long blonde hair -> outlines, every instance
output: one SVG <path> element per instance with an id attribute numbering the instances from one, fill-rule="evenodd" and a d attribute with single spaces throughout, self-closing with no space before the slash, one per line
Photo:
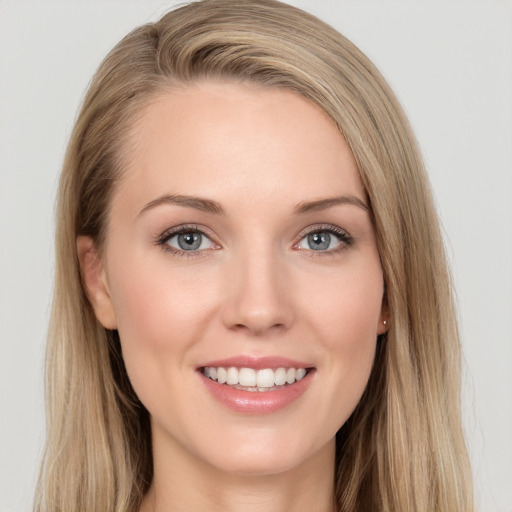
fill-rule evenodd
<path id="1" fill-rule="evenodd" d="M 385 279 L 385 299 L 390 318 L 388 332 L 379 339 L 373 371 L 366 390 L 356 410 L 337 434 L 336 475 L 336 502 L 339 512 L 383 511 L 469 512 L 473 510 L 471 475 L 461 426 L 459 387 L 460 348 L 450 282 L 439 226 L 422 160 L 410 128 L 398 102 L 379 72 L 362 52 L 328 25 L 296 8 L 271 0 L 203 0 L 167 13 L 159 21 L 139 27 L 123 39 L 104 60 L 91 83 L 72 133 L 63 166 L 58 201 L 56 245 L 56 281 L 47 355 L 47 443 L 36 496 L 36 512 L 136 512 L 153 479 L 149 416 L 133 391 L 124 368 L 117 332 L 104 329 L 97 321 L 83 289 L 75 244 L 78 235 L 90 235 L 100 248 L 104 240 L 110 198 L 130 150 L 124 144 L 138 114 L 154 98 L 180 84 L 207 79 L 241 81 L 294 90 L 320 106 L 336 123 L 354 153 L 371 207 Z"/>

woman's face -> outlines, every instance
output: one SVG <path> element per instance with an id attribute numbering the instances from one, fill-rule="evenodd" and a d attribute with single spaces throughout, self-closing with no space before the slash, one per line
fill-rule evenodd
<path id="1" fill-rule="evenodd" d="M 150 413 L 155 457 L 169 457 L 239 474 L 277 474 L 307 463 L 332 461 L 335 433 L 352 413 L 366 386 L 372 366 L 378 334 L 384 331 L 382 307 L 383 275 L 363 187 L 352 153 L 332 121 L 316 106 L 291 91 L 207 82 L 168 92 L 148 106 L 131 133 L 127 156 L 129 163 L 113 197 L 101 266 L 87 278 L 90 299 L 102 324 L 119 331 L 126 368 L 137 395 Z"/>

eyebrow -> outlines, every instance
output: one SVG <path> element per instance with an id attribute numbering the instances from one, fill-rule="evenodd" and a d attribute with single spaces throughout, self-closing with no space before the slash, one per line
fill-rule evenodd
<path id="1" fill-rule="evenodd" d="M 360 208 L 367 212 L 369 211 L 368 205 L 363 201 L 357 197 L 352 195 L 344 195 L 335 197 L 299 203 L 295 208 L 295 213 L 300 214 L 305 214 L 313 212 L 325 210 L 338 205 L 352 205 Z"/>
<path id="2" fill-rule="evenodd" d="M 186 195 L 182 195 L 166 194 L 151 201 L 145 205 L 138 215 L 142 214 L 149 210 L 162 205 L 175 205 L 182 206 L 214 214 L 224 215 L 225 211 L 222 206 L 218 202 L 209 199 Z"/>
<path id="3" fill-rule="evenodd" d="M 145 205 L 138 215 L 140 216 L 147 211 L 162 205 L 176 205 L 194 209 L 205 212 L 220 215 L 225 215 L 225 211 L 221 204 L 216 201 L 209 199 L 193 196 L 177 194 L 166 194 L 151 201 Z M 344 195 L 335 197 L 298 203 L 294 210 L 295 214 L 305 214 L 313 212 L 325 210 L 335 206 L 347 204 L 359 207 L 365 211 L 369 211 L 369 207 L 358 197 L 350 195 Z"/>

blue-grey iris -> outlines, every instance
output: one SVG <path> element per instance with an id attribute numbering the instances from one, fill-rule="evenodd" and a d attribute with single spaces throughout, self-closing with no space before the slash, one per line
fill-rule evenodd
<path id="1" fill-rule="evenodd" d="M 307 238 L 309 247 L 313 250 L 325 250 L 329 248 L 330 243 L 331 239 L 331 235 L 328 232 L 324 231 L 322 232 L 318 232 L 309 234 Z"/>
<path id="2" fill-rule="evenodd" d="M 180 248 L 186 251 L 190 250 L 194 250 L 199 248 L 202 242 L 202 234 L 195 232 L 185 232 L 187 233 L 182 233 L 178 235 L 178 244 Z"/>

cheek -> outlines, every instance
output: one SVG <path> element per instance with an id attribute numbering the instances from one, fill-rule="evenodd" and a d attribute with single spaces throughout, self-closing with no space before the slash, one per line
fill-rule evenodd
<path id="1" fill-rule="evenodd" d="M 334 432 L 340 428 L 356 407 L 366 387 L 372 369 L 375 353 L 381 312 L 383 292 L 383 284 L 380 266 L 375 266 L 375 270 L 366 272 L 340 276 L 331 280 L 326 293 L 317 295 L 309 304 L 310 323 L 319 340 L 318 350 L 331 355 L 325 363 L 324 374 L 328 376 L 329 383 L 325 385 L 332 390 L 329 400 L 324 403 L 324 415 L 331 419 Z"/>
<path id="2" fill-rule="evenodd" d="M 365 345 L 374 342 L 377 336 L 381 317 L 383 293 L 383 280 L 380 265 L 368 266 L 359 272 L 332 274 L 328 282 L 323 288 L 324 292 L 315 294 L 314 300 L 309 300 L 305 307 L 309 309 L 310 316 L 315 319 L 315 327 L 324 343 L 334 352 L 340 350 L 355 354 L 365 350 Z"/>
<path id="3" fill-rule="evenodd" d="M 125 330 L 129 339 L 131 331 L 138 331 L 144 333 L 144 340 L 138 340 L 145 343 L 157 344 L 173 336 L 177 331 L 193 327 L 192 319 L 208 304 L 208 294 L 195 275 L 189 272 L 172 272 L 164 265 L 158 264 L 150 265 L 135 261 L 133 263 L 127 262 L 124 267 L 112 272 L 113 278 L 108 280 L 113 283 L 111 287 L 116 316 L 121 330 Z"/>
<path id="4" fill-rule="evenodd" d="M 153 372 L 162 366 L 165 357 L 171 356 L 178 369 L 186 364 L 187 351 L 201 336 L 213 308 L 212 297 L 216 294 L 213 285 L 207 285 L 207 280 L 199 280 L 196 274 L 189 271 L 171 272 L 166 264 L 155 263 L 145 266 L 141 261 L 123 262 L 124 268 L 117 268 L 112 272 L 111 289 L 125 363 L 129 374 L 134 384 L 147 377 L 147 371 Z M 151 366 L 154 370 L 147 370 Z"/>

